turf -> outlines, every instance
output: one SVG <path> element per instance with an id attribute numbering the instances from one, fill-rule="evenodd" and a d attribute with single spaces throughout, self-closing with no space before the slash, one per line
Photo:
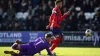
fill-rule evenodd
<path id="1" fill-rule="evenodd" d="M 56 52 L 57 56 L 100 56 L 100 48 L 86 48 L 80 47 L 82 48 L 76 47 L 58 47 L 53 51 Z M 11 47 L 0 47 L 0 56 L 9 56 L 11 55 L 6 55 L 2 52 L 5 50 L 12 50 Z M 43 50 L 42 53 L 43 55 L 41 56 L 46 56 L 47 52 L 46 54 L 46 50 Z M 35 56 L 39 56 L 37 53 Z"/>

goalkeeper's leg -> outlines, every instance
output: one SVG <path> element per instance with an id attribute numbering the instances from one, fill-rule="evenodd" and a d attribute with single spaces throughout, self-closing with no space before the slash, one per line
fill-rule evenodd
<path id="1" fill-rule="evenodd" d="M 18 56 L 20 54 L 13 51 L 4 51 L 5 54 L 11 54 L 11 56 Z"/>
<path id="2" fill-rule="evenodd" d="M 11 54 L 11 56 L 19 56 L 20 54 L 16 52 L 12 51 L 4 51 L 5 54 Z M 34 56 L 32 55 L 23 55 L 26 56 Z M 22 55 L 21 54 L 21 56 L 22 56 Z"/>

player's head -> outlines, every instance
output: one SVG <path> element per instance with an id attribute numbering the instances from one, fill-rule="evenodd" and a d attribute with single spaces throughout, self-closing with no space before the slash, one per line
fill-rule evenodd
<path id="1" fill-rule="evenodd" d="M 62 7 L 62 1 L 60 0 L 56 0 L 55 3 L 61 10 Z"/>
<path id="2" fill-rule="evenodd" d="M 50 33 L 46 33 L 45 35 L 45 39 L 48 41 L 50 41 L 52 36 L 52 34 Z"/>

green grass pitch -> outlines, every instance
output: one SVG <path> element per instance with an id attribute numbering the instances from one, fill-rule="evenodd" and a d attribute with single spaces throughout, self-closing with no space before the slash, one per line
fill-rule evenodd
<path id="1" fill-rule="evenodd" d="M 100 48 L 86 48 L 80 47 L 82 48 L 76 47 L 58 47 L 53 51 L 56 52 L 57 56 L 100 56 Z M 11 55 L 7 55 L 3 53 L 5 49 L 6 50 L 12 50 L 11 47 L 0 47 L 0 56 L 9 56 Z M 43 50 L 42 53 L 43 55 L 41 56 L 46 56 L 47 53 L 46 50 Z M 35 56 L 39 56 L 37 53 Z"/>

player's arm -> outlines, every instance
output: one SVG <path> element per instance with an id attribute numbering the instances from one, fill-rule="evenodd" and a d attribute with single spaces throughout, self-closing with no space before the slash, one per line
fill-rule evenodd
<path id="1" fill-rule="evenodd" d="M 75 6 L 70 6 L 72 7 L 68 10 L 69 11 L 65 13 L 61 18 L 61 20 L 62 20 L 68 16 L 68 14 L 69 16 L 71 12 L 74 7 Z"/>
<path id="2" fill-rule="evenodd" d="M 49 25 L 46 26 L 46 29 L 49 29 L 51 24 L 52 18 L 51 19 L 52 15 L 51 14 L 49 21 Z"/>
<path id="3" fill-rule="evenodd" d="M 70 11 L 66 12 L 61 18 L 61 20 L 62 20 L 67 17 L 70 13 Z"/>
<path id="4" fill-rule="evenodd" d="M 52 12 L 52 13 L 49 20 L 49 25 L 46 26 L 46 29 L 49 29 L 51 24 L 52 24 L 53 21 L 56 21 L 56 17 L 57 18 L 55 13 L 57 12 Z"/>
<path id="5" fill-rule="evenodd" d="M 46 26 L 46 29 L 49 29 L 51 24 L 51 22 L 52 18 L 51 20 L 52 15 L 51 14 L 49 21 L 49 25 Z"/>
<path id="6" fill-rule="evenodd" d="M 30 53 L 24 52 L 19 52 L 19 55 L 26 55 Z"/>
<path id="7" fill-rule="evenodd" d="M 52 51 L 48 48 L 46 49 L 48 53 L 48 55 L 52 56 L 56 56 L 56 53 L 54 52 L 50 52 Z"/>
<path id="8" fill-rule="evenodd" d="M 50 49 L 48 48 L 46 48 L 46 49 L 48 53 L 48 55 L 52 55 L 52 53 Z"/>
<path id="9" fill-rule="evenodd" d="M 31 53 L 27 52 L 20 52 L 8 51 L 4 51 L 5 54 L 11 54 L 13 56 L 24 56 L 22 55 L 34 56 L 29 54 Z"/>
<path id="10" fill-rule="evenodd" d="M 49 50 L 49 45 L 46 45 L 45 44 L 46 48 L 48 55 L 52 55 L 52 53 L 50 49 Z"/>

